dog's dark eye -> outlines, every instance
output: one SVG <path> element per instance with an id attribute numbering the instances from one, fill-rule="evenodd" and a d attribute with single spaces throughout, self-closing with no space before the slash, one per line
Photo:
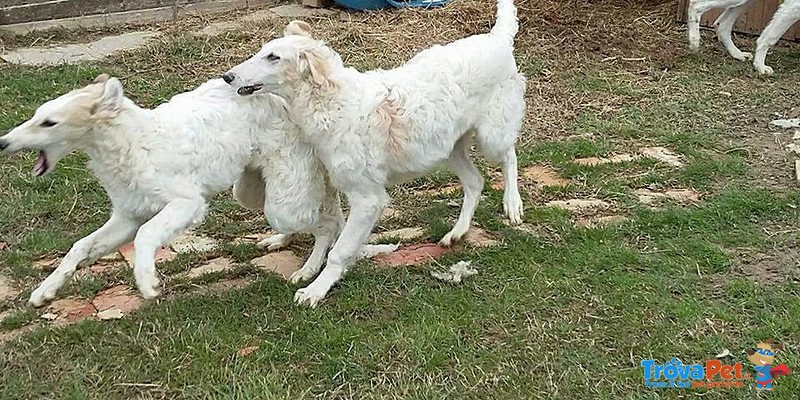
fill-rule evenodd
<path id="1" fill-rule="evenodd" d="M 266 60 L 273 62 L 279 60 L 281 58 L 273 53 L 269 53 L 266 57 Z"/>
<path id="2" fill-rule="evenodd" d="M 57 125 L 57 122 L 47 119 L 41 123 L 42 128 L 43 127 L 44 127 L 48 128 Z"/>

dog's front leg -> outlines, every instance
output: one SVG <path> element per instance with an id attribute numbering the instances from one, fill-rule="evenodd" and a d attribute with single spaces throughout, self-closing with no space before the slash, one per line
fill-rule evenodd
<path id="1" fill-rule="evenodd" d="M 159 295 L 158 287 L 160 282 L 155 267 L 155 254 L 158 248 L 168 243 L 189 227 L 200 223 L 206 214 L 207 208 L 206 202 L 201 199 L 181 199 L 171 201 L 157 214 L 143 225 L 139 229 L 134 241 L 135 257 L 134 276 L 142 297 L 147 298 L 153 298 Z"/>
<path id="2" fill-rule="evenodd" d="M 42 306 L 54 298 L 58 290 L 69 280 L 76 270 L 79 264 L 90 263 L 116 249 L 133 238 L 139 224 L 132 220 L 124 217 L 117 213 L 112 213 L 110 219 L 101 227 L 93 233 L 74 243 L 59 265 L 40 285 L 31 295 L 29 302 L 36 307 Z"/>
<path id="3" fill-rule="evenodd" d="M 329 253 L 326 266 L 317 278 L 308 286 L 297 291 L 294 300 L 299 304 L 307 304 L 314 308 L 320 300 L 324 298 L 333 285 L 343 277 L 349 267 L 357 258 L 372 229 L 376 223 L 389 199 L 383 186 L 374 186 L 371 191 L 346 194 L 351 210 L 343 229 Z"/>

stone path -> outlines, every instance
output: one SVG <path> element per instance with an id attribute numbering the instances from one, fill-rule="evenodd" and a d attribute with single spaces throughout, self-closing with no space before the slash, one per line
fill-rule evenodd
<path id="1" fill-rule="evenodd" d="M 119 52 L 135 49 L 142 46 L 155 37 L 159 36 L 159 32 L 149 31 L 124 33 L 120 35 L 105 37 L 93 42 L 84 44 L 71 44 L 55 47 L 38 47 L 18 49 L 2 55 L 0 57 L 7 62 L 15 64 L 34 66 L 66 64 L 72 64 L 83 61 L 97 61 Z"/>
<path id="2" fill-rule="evenodd" d="M 151 40 L 161 35 L 157 31 L 138 31 L 104 37 L 94 42 L 63 45 L 64 46 L 21 48 L 0 55 L 0 59 L 13 64 L 33 66 L 71 64 L 86 61 L 97 61 L 120 52 L 137 49 L 145 45 Z M 337 11 L 321 8 L 310 8 L 297 4 L 287 4 L 264 10 L 256 11 L 236 20 L 211 23 L 192 34 L 204 36 L 216 36 L 242 27 L 244 23 L 258 22 L 276 17 L 295 18 L 306 18 L 316 16 L 336 15 Z"/>

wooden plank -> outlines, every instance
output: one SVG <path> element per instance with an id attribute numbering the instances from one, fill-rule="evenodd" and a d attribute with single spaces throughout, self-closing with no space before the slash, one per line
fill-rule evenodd
<path id="1" fill-rule="evenodd" d="M 175 0 L 64 0 L 58 1 L 37 2 L 30 4 L 7 7 L 0 9 L 0 25 L 13 24 L 38 20 L 57 19 L 90 15 L 129 11 L 162 7 L 175 5 Z"/>

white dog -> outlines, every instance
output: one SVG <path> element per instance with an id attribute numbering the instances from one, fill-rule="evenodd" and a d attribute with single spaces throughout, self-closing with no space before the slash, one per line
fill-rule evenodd
<path id="1" fill-rule="evenodd" d="M 523 208 L 517 184 L 517 161 L 514 146 L 524 115 L 525 78 L 517 70 L 512 45 L 519 25 L 512 0 L 499 0 L 497 21 L 490 33 L 469 37 L 444 46 L 436 46 L 420 53 L 403 66 L 392 70 L 362 73 L 344 66 L 340 56 L 323 43 L 310 37 L 308 23 L 290 22 L 283 37 L 269 42 L 253 57 L 230 70 L 224 77 L 242 94 L 273 93 L 285 99 L 290 116 L 300 127 L 305 139 L 313 145 L 329 174 L 333 185 L 347 196 L 351 210 L 341 235 L 329 253 L 326 267 L 313 283 L 297 292 L 294 300 L 315 306 L 344 274 L 355 258 L 389 199 L 384 187 L 422 175 L 443 163 L 459 177 L 464 191 L 463 206 L 455 227 L 440 240 L 445 246 L 457 241 L 467 233 L 483 186 L 483 178 L 468 155 L 473 136 L 488 159 L 501 162 L 505 182 L 504 209 L 511 223 L 521 223 Z"/>
<path id="2" fill-rule="evenodd" d="M 764 29 L 758 39 L 754 59 L 751 53 L 743 52 L 735 46 L 732 40 L 731 33 L 737 19 L 755 0 L 691 0 L 687 11 L 688 27 L 688 32 L 690 47 L 693 51 L 699 50 L 700 38 L 700 20 L 703 14 L 712 9 L 725 8 L 723 12 L 714 23 L 718 37 L 730 55 L 737 60 L 748 60 L 753 58 L 753 66 L 759 74 L 773 74 L 773 69 L 765 64 L 766 55 L 770 48 L 776 44 L 787 30 L 800 18 L 800 0 L 785 0 L 778 9 L 769 23 Z"/>
<path id="3" fill-rule="evenodd" d="M 66 94 L 39 107 L 32 118 L 0 138 L 0 149 L 10 153 L 26 149 L 40 151 L 33 170 L 36 177 L 48 174 L 62 157 L 74 149 L 84 150 L 91 158 L 90 166 L 110 197 L 113 208 L 110 218 L 100 229 L 75 243 L 57 268 L 31 295 L 30 303 L 40 306 L 53 299 L 58 289 L 69 280 L 79 264 L 90 263 L 134 238 L 135 250 L 135 279 L 142 296 L 148 299 L 157 296 L 159 283 L 154 261 L 155 252 L 189 227 L 200 223 L 207 211 L 209 199 L 238 180 L 234 192 L 239 202 L 251 208 L 264 209 L 273 228 L 280 232 L 312 232 L 317 242 L 303 270 L 318 270 L 343 221 L 337 192 L 327 184 L 326 172 L 310 147 L 298 139 L 298 128 L 287 120 L 281 99 L 268 96 L 241 98 L 221 79 L 209 81 L 193 91 L 180 94 L 155 109 L 143 109 L 124 96 L 121 82 L 102 74 L 93 84 Z M 291 236 L 279 235 L 262 244 L 275 248 L 287 244 Z"/>

